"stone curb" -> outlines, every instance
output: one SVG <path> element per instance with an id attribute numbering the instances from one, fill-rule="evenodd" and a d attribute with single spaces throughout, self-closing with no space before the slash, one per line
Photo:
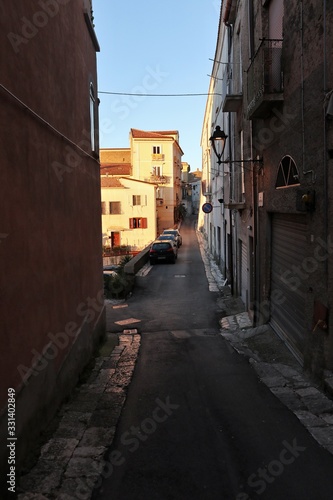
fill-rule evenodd
<path id="1" fill-rule="evenodd" d="M 60 411 L 61 419 L 58 426 L 51 439 L 42 446 L 39 458 L 34 467 L 25 475 L 20 478 L 18 489 L 18 500 L 42 500 L 46 499 L 69 500 L 78 499 L 83 500 L 91 498 L 93 490 L 101 480 L 104 468 L 107 464 L 104 457 L 107 450 L 113 442 L 117 424 L 125 401 L 127 388 L 131 381 L 140 345 L 140 337 L 135 330 L 124 330 L 123 334 L 119 334 L 119 344 L 114 348 L 109 356 L 96 358 L 95 365 L 86 383 L 77 388 L 70 402 L 64 405 Z"/>
<path id="2" fill-rule="evenodd" d="M 327 397 L 322 391 L 315 387 L 314 381 L 307 377 L 295 359 L 289 365 L 273 361 L 266 362 L 262 357 L 263 352 L 262 347 L 258 342 L 254 352 L 252 345 L 256 345 L 256 339 L 264 336 L 268 337 L 271 331 L 269 325 L 264 325 L 254 328 L 247 312 L 241 311 L 240 303 L 232 299 L 229 288 L 209 251 L 207 242 L 201 233 L 197 230 L 197 236 L 202 257 L 204 263 L 210 291 L 219 291 L 222 296 L 219 302 L 227 314 L 219 320 L 221 328 L 220 332 L 232 350 L 246 357 L 263 383 L 292 411 L 317 441 L 321 445 L 333 454 L 333 372 L 327 372 L 323 388 L 331 397 Z M 280 343 L 275 334 L 275 343 Z M 279 347 L 277 347 L 277 358 L 279 358 Z M 285 346 L 281 343 L 281 349 Z"/>
<path id="3" fill-rule="evenodd" d="M 236 352 L 246 357 L 260 379 L 282 403 L 290 409 L 320 445 L 333 454 L 333 398 L 329 397 L 315 385 L 314 381 L 304 373 L 300 365 L 295 360 L 291 365 L 272 361 L 267 362 L 263 360 L 260 352 L 261 344 L 258 342 L 258 348 L 254 352 L 248 342 L 253 341 L 258 337 L 274 335 L 267 324 L 253 329 L 250 324 L 250 319 L 246 320 L 246 312 L 234 315 L 220 319 L 221 328 L 220 333 Z M 328 372 L 326 380 L 333 382 L 332 376 Z M 327 391 L 329 396 L 333 395 Z"/>

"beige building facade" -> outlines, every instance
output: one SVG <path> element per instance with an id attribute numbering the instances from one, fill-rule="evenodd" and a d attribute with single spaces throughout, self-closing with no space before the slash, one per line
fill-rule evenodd
<path id="1" fill-rule="evenodd" d="M 174 226 L 177 219 L 177 208 L 180 204 L 182 199 L 181 182 L 182 159 L 183 152 L 179 144 L 179 135 L 178 131 L 164 131 L 148 132 L 131 128 L 130 135 L 131 162 L 133 169 L 133 177 L 148 182 L 153 183 L 157 185 L 156 198 L 157 220 L 157 234 L 162 233 L 164 229 Z"/>
<path id="2" fill-rule="evenodd" d="M 116 177 L 102 176 L 101 181 L 102 203 L 102 229 L 103 247 L 110 247 L 114 249 L 121 246 L 130 247 L 132 251 L 140 250 L 156 238 L 156 193 L 157 185 L 127 177 Z"/>
<path id="3" fill-rule="evenodd" d="M 132 251 L 141 250 L 157 237 L 163 230 L 174 226 L 178 219 L 179 207 L 182 201 L 181 159 L 183 152 L 179 144 L 179 131 L 144 131 L 131 128 L 129 140 L 130 148 L 106 148 L 100 150 L 101 166 L 102 234 L 103 248 L 127 246 Z"/>

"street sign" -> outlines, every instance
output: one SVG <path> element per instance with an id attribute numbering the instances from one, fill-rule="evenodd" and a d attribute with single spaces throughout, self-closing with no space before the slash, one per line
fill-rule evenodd
<path id="1" fill-rule="evenodd" d="M 202 205 L 202 209 L 204 213 L 208 214 L 209 213 L 213 210 L 213 208 L 212 204 L 207 202 Z"/>

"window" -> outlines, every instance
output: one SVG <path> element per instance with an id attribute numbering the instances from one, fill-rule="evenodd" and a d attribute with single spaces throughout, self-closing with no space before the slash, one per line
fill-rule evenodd
<path id="1" fill-rule="evenodd" d="M 91 147 L 92 151 L 96 151 L 96 132 L 97 130 L 95 116 L 96 118 L 95 105 L 96 101 L 95 96 L 95 92 L 94 87 L 92 83 L 90 83 L 90 127 Z"/>
<path id="2" fill-rule="evenodd" d="M 119 201 L 115 202 L 102 202 L 101 205 L 102 211 L 102 215 L 117 214 L 121 214 L 121 202 Z"/>
<path id="3" fill-rule="evenodd" d="M 129 221 L 129 225 L 130 229 L 142 228 L 147 228 L 147 218 L 143 218 L 139 217 L 137 218 L 130 218 Z"/>
<path id="4" fill-rule="evenodd" d="M 155 166 L 153 167 L 152 168 L 152 175 L 160 177 L 162 174 L 162 167 L 160 166 Z"/>
<path id="5" fill-rule="evenodd" d="M 159 154 L 161 153 L 161 149 L 160 146 L 153 146 L 153 154 Z"/>
<path id="6" fill-rule="evenodd" d="M 121 202 L 119 201 L 115 201 L 113 202 L 109 202 L 109 213 L 112 214 L 121 214 Z"/>
<path id="7" fill-rule="evenodd" d="M 146 206 L 147 204 L 147 195 L 142 195 L 144 196 L 138 195 L 132 195 L 132 200 L 131 205 L 134 206 Z"/>
<path id="8" fill-rule="evenodd" d="M 279 165 L 276 183 L 275 188 L 283 188 L 298 185 L 300 184 L 299 179 L 299 175 L 297 167 L 294 161 L 290 156 L 286 155 L 287 156 L 283 157 Z"/>

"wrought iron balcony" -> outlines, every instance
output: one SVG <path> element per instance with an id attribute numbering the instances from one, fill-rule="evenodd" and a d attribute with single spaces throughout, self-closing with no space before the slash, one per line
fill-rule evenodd
<path id="1" fill-rule="evenodd" d="M 263 118 L 268 117 L 272 109 L 277 103 L 283 101 L 283 75 L 281 63 L 283 40 L 263 39 L 259 47 L 252 60 L 247 72 L 248 119 Z"/>

